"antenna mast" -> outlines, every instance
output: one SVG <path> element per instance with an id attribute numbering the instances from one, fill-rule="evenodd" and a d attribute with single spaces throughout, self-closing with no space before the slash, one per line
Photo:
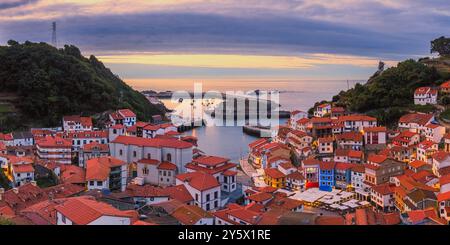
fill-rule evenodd
<path id="1" fill-rule="evenodd" d="M 57 47 L 57 43 L 56 28 L 56 22 L 52 22 L 52 44 L 56 49 Z"/>

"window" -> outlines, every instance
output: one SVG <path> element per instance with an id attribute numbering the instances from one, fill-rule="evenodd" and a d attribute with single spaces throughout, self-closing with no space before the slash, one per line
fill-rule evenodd
<path id="1" fill-rule="evenodd" d="M 123 154 L 122 148 L 120 151 L 119 149 L 119 155 L 122 156 Z"/>
<path id="2" fill-rule="evenodd" d="M 137 155 L 136 151 L 133 151 L 133 157 L 136 157 Z"/>
<path id="3" fill-rule="evenodd" d="M 89 181 L 89 185 L 92 186 L 94 185 L 94 181 Z"/>
<path id="4" fill-rule="evenodd" d="M 218 197 L 218 191 L 214 192 L 214 198 L 217 199 Z"/>
<path id="5" fill-rule="evenodd" d="M 214 203 L 214 208 L 217 208 L 218 207 L 218 203 L 217 199 Z"/>
<path id="6" fill-rule="evenodd" d="M 166 160 L 170 162 L 171 161 L 172 161 L 171 155 L 169 152 L 166 156 Z"/>
<path id="7" fill-rule="evenodd" d="M 145 167 L 142 169 L 142 173 L 145 175 L 148 175 L 149 170 L 147 169 L 149 168 Z"/>
<path id="8" fill-rule="evenodd" d="M 207 194 L 206 197 L 206 201 L 210 201 L 210 194 Z"/>
<path id="9" fill-rule="evenodd" d="M 102 186 L 103 184 L 103 182 L 101 181 L 97 181 L 97 186 Z"/>
<path id="10" fill-rule="evenodd" d="M 147 155 L 148 160 L 149 159 L 151 159 L 151 154 L 149 152 Z"/>
<path id="11" fill-rule="evenodd" d="M 198 194 L 195 194 L 195 200 L 198 201 Z"/>
<path id="12" fill-rule="evenodd" d="M 63 215 L 61 215 L 61 217 L 62 223 L 66 223 L 66 217 Z"/>
<path id="13" fill-rule="evenodd" d="M 208 204 L 210 203 L 206 204 L 206 211 L 209 211 L 210 209 L 210 204 Z"/>

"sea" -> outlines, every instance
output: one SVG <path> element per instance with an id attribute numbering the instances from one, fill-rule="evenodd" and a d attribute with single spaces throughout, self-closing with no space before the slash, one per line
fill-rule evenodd
<path id="1" fill-rule="evenodd" d="M 279 97 L 281 110 L 301 110 L 306 111 L 313 106 L 315 102 L 325 100 L 331 100 L 333 96 L 337 94 L 341 91 L 352 87 L 357 83 L 364 83 L 364 81 L 358 80 L 307 80 L 255 81 L 244 80 L 246 81 L 221 81 L 201 82 L 202 92 L 213 91 L 225 92 L 228 91 L 238 91 L 247 92 L 256 90 L 267 91 L 271 91 L 275 90 L 279 92 Z M 198 148 L 206 154 L 224 157 L 228 158 L 236 162 L 240 159 L 248 154 L 248 144 L 258 138 L 243 133 L 242 126 L 202 126 L 183 133 L 186 135 L 191 135 L 198 138 Z M 151 80 L 144 83 L 140 82 L 135 84 L 131 81 L 127 81 L 132 87 L 138 90 L 171 91 L 183 91 L 194 92 L 194 81 L 190 82 L 171 83 L 159 82 L 156 80 Z M 177 103 L 169 99 L 161 99 L 167 108 L 172 109 L 177 108 Z M 288 119 L 280 119 L 279 125 L 285 124 Z"/>

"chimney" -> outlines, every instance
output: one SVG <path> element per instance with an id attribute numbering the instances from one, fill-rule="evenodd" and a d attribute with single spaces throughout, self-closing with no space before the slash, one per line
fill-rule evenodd
<path id="1" fill-rule="evenodd" d="M 30 181 L 31 185 L 36 186 L 37 186 L 37 182 L 33 180 L 34 181 Z"/>
<path id="2" fill-rule="evenodd" d="M 16 186 L 15 188 L 12 188 L 12 191 L 16 194 L 20 193 L 19 192 L 19 190 Z"/>
<path id="3" fill-rule="evenodd" d="M 0 188 L 0 201 L 2 201 L 4 192 L 5 192 L 5 189 L 4 188 Z"/>

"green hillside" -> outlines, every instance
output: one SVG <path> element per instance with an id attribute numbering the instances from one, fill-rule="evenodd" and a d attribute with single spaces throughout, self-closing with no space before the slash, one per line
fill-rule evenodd
<path id="1" fill-rule="evenodd" d="M 63 115 L 74 114 L 91 115 L 109 110 L 121 108 L 129 108 L 136 112 L 140 120 L 148 120 L 152 115 L 165 113 L 158 108 L 151 104 L 143 95 L 126 84 L 93 56 L 86 58 L 82 56 L 78 47 L 66 45 L 63 49 L 57 49 L 45 43 L 37 43 L 27 42 L 20 44 L 14 41 L 9 41 L 7 46 L 0 46 L 0 127 L 1 131 L 33 126 L 53 126 L 60 125 L 60 121 Z"/>

